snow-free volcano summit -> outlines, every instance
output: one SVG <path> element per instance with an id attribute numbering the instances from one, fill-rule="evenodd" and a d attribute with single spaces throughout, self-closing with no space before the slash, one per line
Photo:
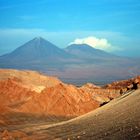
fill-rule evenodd
<path id="1" fill-rule="evenodd" d="M 61 49 L 52 43 L 48 41 L 41 37 L 37 37 L 19 47 L 12 52 L 4 55 L 0 56 L 0 68 L 7 68 L 22 69 L 35 70 L 55 76 L 57 76 L 62 80 L 69 83 L 81 84 L 87 82 L 93 82 L 93 81 L 99 84 L 103 84 L 106 82 L 110 82 L 115 80 L 127 78 L 136 76 L 136 75 L 140 74 L 140 69 L 139 71 L 140 66 L 139 61 L 135 59 L 117 56 L 101 50 L 97 49 L 86 44 L 72 44 L 65 48 L 66 49 Z"/>

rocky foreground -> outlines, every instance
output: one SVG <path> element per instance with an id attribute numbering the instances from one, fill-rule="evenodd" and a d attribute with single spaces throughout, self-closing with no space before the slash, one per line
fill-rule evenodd
<path id="1" fill-rule="evenodd" d="M 45 127 L 46 130 L 50 125 L 62 122 L 62 121 L 66 121 L 79 116 L 85 114 L 98 108 L 104 105 L 114 99 L 119 97 L 121 98 L 123 94 L 128 92 L 136 88 L 139 88 L 140 76 L 129 80 L 119 81 L 109 84 L 103 87 L 100 87 L 90 83 L 88 83 L 80 87 L 76 87 L 76 86 L 64 83 L 58 79 L 54 77 L 46 76 L 34 71 L 21 71 L 15 70 L 1 69 L 0 72 L 0 139 L 35 139 L 54 139 L 58 136 L 63 139 L 59 134 L 62 132 L 57 132 L 58 135 L 54 137 L 51 136 L 52 131 L 45 131 L 41 137 L 38 133 L 37 137 L 32 134 L 34 132 L 37 132 L 33 128 L 37 128 L 37 130 L 44 129 L 44 124 L 48 126 Z M 71 130 L 74 134 L 75 127 L 74 125 L 74 129 L 72 126 Z M 82 131 L 83 126 L 75 132 Z M 33 127 L 29 131 L 28 131 L 27 127 Z M 68 134 L 64 133 L 65 134 L 64 139 L 66 139 Z M 81 138 L 81 135 L 77 138 L 77 132 L 75 139 Z M 52 135 L 55 135 L 55 130 L 54 132 Z M 74 137 L 70 137 L 71 140 Z"/>

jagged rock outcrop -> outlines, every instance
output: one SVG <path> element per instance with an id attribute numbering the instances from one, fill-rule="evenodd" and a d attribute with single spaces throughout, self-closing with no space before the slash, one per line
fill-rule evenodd
<path id="1" fill-rule="evenodd" d="M 8 80 L 4 80 L 0 81 L 0 104 L 3 105 L 1 104 L 8 106 L 12 108 L 16 108 L 15 107 L 22 104 L 30 99 L 35 92 L 32 91 L 27 88 L 26 89 L 23 85 L 22 87 L 22 84 L 15 81 L 11 79 L 6 79 Z"/>
<path id="2" fill-rule="evenodd" d="M 95 85 L 91 83 L 86 84 L 81 87 L 77 87 L 73 85 L 65 84 L 58 79 L 53 77 L 46 76 L 33 71 L 29 71 L 7 70 L 0 70 L 0 105 L 4 107 L 6 111 L 1 111 L 1 109 L 0 108 L 0 112 L 5 112 L 9 110 L 12 111 L 24 113 L 42 114 L 46 115 L 65 116 L 78 116 L 86 113 L 99 107 L 113 99 L 118 97 L 119 95 L 120 97 L 120 89 L 122 88 L 126 88 L 129 84 L 138 83 L 140 78 L 138 77 L 134 79 L 117 82 L 115 82 L 111 84 L 104 87 L 100 87 Z"/>
<path id="3" fill-rule="evenodd" d="M 105 86 L 104 87 L 104 88 L 109 89 L 114 89 L 121 90 L 119 91 L 123 93 L 126 92 L 128 90 L 140 88 L 140 76 L 136 76 L 138 77 L 132 78 L 128 80 L 117 81 L 112 83 Z"/>
<path id="4" fill-rule="evenodd" d="M 92 95 L 89 93 L 87 93 L 80 89 L 72 85 L 65 84 L 56 78 L 45 76 L 33 71 L 29 71 L 7 70 L 0 70 L 0 104 L 4 106 L 8 107 L 13 110 L 18 112 L 29 113 L 43 114 L 47 115 L 66 116 L 77 116 L 88 112 L 100 106 L 100 103 L 92 98 Z M 42 87 L 40 86 L 45 87 L 40 90 L 34 90 L 35 88 Z"/>
<path id="5" fill-rule="evenodd" d="M 97 101 L 101 104 L 103 104 L 105 102 L 109 102 L 111 100 L 120 96 L 120 90 L 116 89 L 113 89 L 103 88 L 90 83 L 90 85 L 88 84 L 86 84 L 79 88 L 82 90 L 87 93 L 90 93 L 91 94 L 93 99 Z"/>
<path id="6" fill-rule="evenodd" d="M 89 93 L 84 92 L 81 90 L 76 88 L 76 87 L 72 85 L 60 84 L 59 84 L 54 87 L 47 88 L 42 91 L 41 94 L 39 94 L 35 96 L 30 100 L 19 108 L 20 111 L 27 112 L 39 113 L 40 112 L 44 114 L 50 115 L 63 116 L 78 116 L 88 112 L 99 107 L 100 106 L 99 102 L 93 99 L 91 94 Z"/>

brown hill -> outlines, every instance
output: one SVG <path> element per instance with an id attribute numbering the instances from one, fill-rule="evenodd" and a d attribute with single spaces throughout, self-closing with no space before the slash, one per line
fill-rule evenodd
<path id="1" fill-rule="evenodd" d="M 27 88 L 26 88 L 20 83 L 10 79 L 2 81 L 0 81 L 0 104 L 3 105 L 7 106 L 14 109 L 15 108 L 18 106 L 21 106 L 19 105 L 23 104 L 32 98 L 32 97 L 35 92 L 33 91 L 31 91 Z"/>
<path id="2" fill-rule="evenodd" d="M 39 94 L 35 96 L 33 96 L 33 98 L 24 104 L 19 108 L 18 107 L 19 111 L 36 113 L 40 112 L 44 114 L 50 115 L 63 116 L 77 116 L 88 112 L 100 106 L 99 102 L 95 101 L 97 100 L 92 99 L 92 95 L 88 93 L 86 93 L 72 85 L 70 85 L 60 84 L 53 87 L 47 88 L 42 91 L 41 94 Z"/>
<path id="3" fill-rule="evenodd" d="M 49 115 L 64 116 L 78 116 L 86 113 L 99 107 L 102 103 L 107 102 L 108 102 L 112 99 L 117 97 L 120 95 L 118 90 L 107 89 L 103 89 L 95 85 L 89 83 L 79 88 L 73 85 L 65 84 L 56 78 L 47 76 L 34 71 L 25 71 L 13 70 L 9 70 L 5 69 L 7 70 L 0 70 L 0 104 L 2 104 L 8 107 L 9 107 L 15 111 L 27 113 L 32 113 Z"/>
<path id="4" fill-rule="evenodd" d="M 44 75 L 38 73 L 33 71 L 4 70 L 0 70 L 0 139 L 12 138 L 15 139 L 24 139 L 29 138 L 33 140 L 57 139 L 116 139 L 114 140 L 122 139 L 123 134 L 125 139 L 133 138 L 137 138 L 139 135 L 139 123 L 140 113 L 138 109 L 139 103 L 140 91 L 132 92 L 134 94 L 128 93 L 120 97 L 120 89 L 125 88 L 130 84 L 139 83 L 139 77 L 132 79 L 124 81 L 120 81 L 110 84 L 111 86 L 100 87 L 90 83 L 86 84 L 81 87 L 77 87 L 73 85 L 65 84 L 56 78 L 51 77 Z M 99 107 L 109 102 L 110 103 L 100 108 Z M 80 117 L 70 120 L 68 120 L 72 118 L 78 116 Z M 81 114 L 85 114 L 84 116 L 80 116 Z M 90 111 L 96 110 L 94 112 L 90 112 Z M 67 122 L 61 122 L 65 120 Z M 115 100 L 110 101 L 115 98 Z M 89 112 L 87 115 L 85 113 Z"/>
<path id="5" fill-rule="evenodd" d="M 0 69 L 0 81 L 3 80 L 11 79 L 18 83 L 21 83 L 22 85 L 23 86 L 39 93 L 46 87 L 51 87 L 56 85 L 60 83 L 61 83 L 61 81 L 55 77 L 53 77 L 41 74 L 41 73 L 34 71 L 30 71 L 28 70 L 24 71 L 9 69 Z"/>
<path id="6" fill-rule="evenodd" d="M 56 78 L 51 77 L 43 75 L 33 71 L 29 71 L 7 70 L 0 70 L 0 104 L 9 107 L 15 111 L 21 112 L 32 113 L 44 114 L 48 115 L 67 116 L 77 116 L 88 112 L 100 106 L 100 103 L 96 100 L 93 99 L 91 94 L 72 85 L 68 85 L 63 83 L 59 80 Z"/>

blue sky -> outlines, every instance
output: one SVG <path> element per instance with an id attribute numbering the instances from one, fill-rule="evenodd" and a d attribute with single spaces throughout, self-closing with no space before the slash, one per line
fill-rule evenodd
<path id="1" fill-rule="evenodd" d="M 103 38 L 107 40 L 111 47 L 116 48 L 110 51 L 115 54 L 126 56 L 140 57 L 140 0 L 39 0 L 0 0 L 0 55 L 11 51 L 18 47 L 27 41 L 37 36 L 41 36 L 52 42 L 62 48 L 66 47 L 68 44 L 78 38 L 97 37 L 99 40 Z"/>

